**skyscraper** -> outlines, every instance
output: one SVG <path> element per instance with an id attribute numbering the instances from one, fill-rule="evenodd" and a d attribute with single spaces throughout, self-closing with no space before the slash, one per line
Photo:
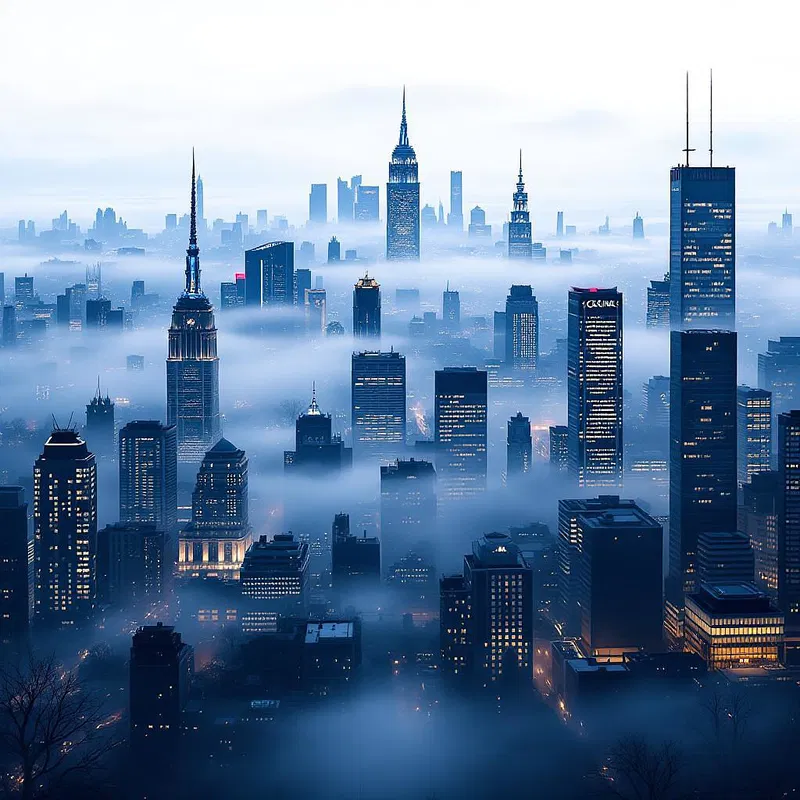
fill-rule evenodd
<path id="1" fill-rule="evenodd" d="M 646 324 L 647 328 L 670 328 L 670 276 L 668 272 L 662 281 L 651 280 L 647 292 Z"/>
<path id="2" fill-rule="evenodd" d="M 644 227 L 644 223 L 642 218 L 637 211 L 637 213 L 633 220 L 633 226 L 632 237 L 634 239 L 645 239 Z"/>
<path id="3" fill-rule="evenodd" d="M 352 465 L 352 450 L 345 447 L 340 435 L 332 433 L 331 415 L 322 413 L 317 403 L 314 387 L 311 403 L 307 411 L 299 415 L 296 421 L 295 451 L 284 451 L 284 468 L 286 472 L 313 474 L 337 473 Z"/>
<path id="4" fill-rule="evenodd" d="M 260 245 L 245 252 L 246 297 L 245 304 L 251 306 L 293 305 L 294 301 L 294 246 L 292 242 L 275 241 Z"/>
<path id="5" fill-rule="evenodd" d="M 381 301 L 380 286 L 376 280 L 366 275 L 362 278 L 359 278 L 354 287 L 353 296 L 353 335 L 358 338 L 367 337 L 379 337 L 381 332 Z"/>
<path id="6" fill-rule="evenodd" d="M 449 290 L 449 280 L 446 289 L 443 293 L 442 316 L 444 325 L 449 331 L 454 332 L 460 330 L 460 299 L 459 292 L 454 290 Z"/>
<path id="7" fill-rule="evenodd" d="M 202 233 L 206 233 L 207 229 L 206 220 L 204 212 L 204 184 L 201 176 L 198 175 L 197 180 L 196 192 L 197 196 L 197 216 L 199 224 L 199 229 Z"/>
<path id="8" fill-rule="evenodd" d="M 89 621 L 95 605 L 96 587 L 97 488 L 95 459 L 86 444 L 74 430 L 56 427 L 48 438 L 34 468 L 34 551 L 35 615 L 37 622 L 47 627 L 77 625 Z"/>
<path id="9" fill-rule="evenodd" d="M 786 663 L 795 666 L 800 665 L 800 411 L 794 410 L 778 415 L 778 480 L 777 513 L 778 577 L 777 588 L 778 605 L 785 615 Z"/>
<path id="10" fill-rule="evenodd" d="M 450 212 L 447 219 L 448 227 L 452 227 L 460 232 L 463 232 L 463 214 L 462 191 L 462 171 L 451 171 L 450 176 Z"/>
<path id="11" fill-rule="evenodd" d="M 200 467 L 192 497 L 192 521 L 180 534 L 178 553 L 178 571 L 185 576 L 236 580 L 246 551 L 252 540 L 249 522 L 248 495 L 248 461 L 244 451 L 238 449 L 223 437 L 206 454 Z"/>
<path id="12" fill-rule="evenodd" d="M 393 151 L 389 167 L 389 179 L 387 185 L 387 260 L 420 260 L 420 187 L 418 177 L 418 166 L 415 151 L 409 142 L 406 115 L 405 92 L 404 88 L 399 141 Z"/>
<path id="13" fill-rule="evenodd" d="M 173 561 L 167 552 L 167 534 L 154 525 L 142 523 L 117 523 L 98 530 L 97 563 L 98 599 L 100 603 L 115 606 L 119 608 L 146 607 L 158 602 L 164 597 L 166 586 L 172 573 Z"/>
<path id="14" fill-rule="evenodd" d="M 381 503 L 380 509 L 381 549 L 384 567 L 388 568 L 412 552 L 422 555 L 429 562 L 434 563 L 437 548 L 436 533 L 437 503 L 435 467 L 430 461 L 413 459 L 399 460 L 392 464 L 380 466 Z"/>
<path id="15" fill-rule="evenodd" d="M 124 523 L 141 523 L 152 524 L 168 535 L 172 534 L 177 523 L 177 438 L 175 425 L 164 426 L 158 421 L 132 421 L 121 429 L 119 439 L 120 521 Z"/>
<path id="16" fill-rule="evenodd" d="M 331 583 L 334 591 L 344 593 L 354 590 L 366 590 L 379 588 L 381 576 L 381 548 L 380 541 L 377 537 L 358 536 L 350 534 L 349 514 L 336 514 L 332 530 L 331 569 Z"/>
<path id="17" fill-rule="evenodd" d="M 510 477 L 530 472 L 532 465 L 532 442 L 530 424 L 530 419 L 519 412 L 507 422 L 507 475 Z"/>
<path id="18" fill-rule="evenodd" d="M 533 661 L 533 589 L 532 572 L 519 548 L 505 533 L 489 533 L 473 543 L 472 553 L 464 557 L 463 576 L 442 578 L 440 588 L 450 601 L 464 600 L 461 609 L 449 604 L 440 620 L 443 652 L 459 658 L 459 664 L 446 664 L 444 670 L 451 673 L 463 670 L 480 686 L 486 687 L 503 678 L 513 681 L 516 673 L 523 684 L 530 681 Z"/>
<path id="19" fill-rule="evenodd" d="M 143 626 L 134 634 L 130 654 L 130 680 L 129 703 L 132 750 L 139 756 L 169 758 L 180 740 L 182 729 L 182 717 L 189 699 L 190 684 L 194 669 L 194 650 L 181 640 L 181 635 L 171 627 L 159 622 L 154 626 Z"/>
<path id="20" fill-rule="evenodd" d="M 515 191 L 513 195 L 513 206 L 510 223 L 508 227 L 508 256 L 512 259 L 532 259 L 532 233 L 528 203 L 528 199 L 523 178 L 522 165 L 522 151 L 520 151 L 519 173 Z"/>
<path id="21" fill-rule="evenodd" d="M 327 184 L 311 184 L 311 189 L 309 197 L 309 223 L 324 225 L 327 221 Z"/>
<path id="22" fill-rule="evenodd" d="M 351 420 L 354 452 L 356 457 L 373 456 L 386 458 L 399 455 L 405 446 L 406 432 L 406 358 L 392 349 L 390 352 L 368 351 L 353 353 L 351 364 Z"/>
<path id="23" fill-rule="evenodd" d="M 780 337 L 780 340 L 768 340 L 767 352 L 758 354 L 758 386 L 772 393 L 772 410 L 774 415 L 792 410 L 800 404 L 800 337 Z"/>
<path id="24" fill-rule="evenodd" d="M 347 181 L 337 177 L 337 218 L 339 224 L 348 224 L 354 221 L 354 205 L 357 190 L 361 183 L 361 176 L 352 176 L 349 186 Z"/>
<path id="25" fill-rule="evenodd" d="M 30 595 L 28 568 L 28 506 L 24 498 L 24 489 L 19 486 L 0 486 L 0 564 L 0 661 L 6 652 L 20 652 L 25 649 L 29 625 Z"/>
<path id="26" fill-rule="evenodd" d="M 733 329 L 735 325 L 735 167 L 690 167 L 688 163 L 689 146 L 687 141 L 687 164 L 670 169 L 670 274 L 671 278 L 670 323 L 673 330 L 697 328 Z"/>
<path id="27" fill-rule="evenodd" d="M 198 462 L 204 454 L 222 436 L 219 409 L 219 360 L 217 354 L 217 335 L 211 303 L 201 289 L 200 280 L 199 248 L 197 242 L 197 223 L 195 168 L 193 155 L 189 246 L 187 250 L 185 276 L 185 289 L 174 306 L 169 335 L 169 353 L 167 361 L 167 424 L 176 426 L 179 459 L 183 462 Z"/>
<path id="28" fill-rule="evenodd" d="M 569 468 L 569 449 L 568 444 L 569 430 L 567 426 L 559 425 L 549 427 L 549 462 L 552 468 L 561 473 L 567 472 Z"/>
<path id="29" fill-rule="evenodd" d="M 736 412 L 737 336 L 735 332 L 691 330 L 671 332 L 670 399 L 670 497 L 669 572 L 666 584 L 666 632 L 673 644 L 682 637 L 684 595 L 695 590 L 697 541 L 701 532 L 736 531 L 737 510 L 736 451 L 737 447 Z"/>
<path id="30" fill-rule="evenodd" d="M 358 185 L 356 193 L 356 200 L 354 208 L 355 222 L 377 222 L 379 219 L 379 186 Z"/>
<path id="31" fill-rule="evenodd" d="M 341 246 L 339 240 L 334 236 L 332 236 L 328 244 L 327 255 L 327 263 L 338 263 L 341 259 Z"/>
<path id="32" fill-rule="evenodd" d="M 98 378 L 98 384 L 95 396 L 86 407 L 86 435 L 96 455 L 113 458 L 115 454 L 115 425 L 114 404 L 107 395 L 102 397 Z"/>
<path id="33" fill-rule="evenodd" d="M 505 364 L 514 369 L 535 372 L 538 366 L 539 346 L 539 324 L 538 303 L 530 285 L 512 285 L 506 300 L 505 315 Z"/>
<path id="34" fill-rule="evenodd" d="M 453 501 L 472 497 L 485 490 L 487 475 L 487 373 L 472 367 L 453 367 L 435 371 L 435 433 L 437 470 L 439 485 L 439 496 L 444 501 Z"/>
<path id="35" fill-rule="evenodd" d="M 621 485 L 623 472 L 623 306 L 622 295 L 615 287 L 610 289 L 586 289 L 574 288 L 569 292 L 568 315 L 568 415 L 570 472 L 580 487 L 617 487 Z"/>
<path id="36" fill-rule="evenodd" d="M 747 534 L 736 531 L 704 531 L 699 534 L 697 548 L 697 563 L 696 584 L 704 584 L 753 583 L 755 574 L 754 552 Z"/>
<path id="37" fill-rule="evenodd" d="M 742 385 L 737 388 L 737 414 L 738 460 L 737 479 L 740 485 L 748 482 L 755 473 L 770 471 L 772 447 L 772 397 L 769 391 Z"/>

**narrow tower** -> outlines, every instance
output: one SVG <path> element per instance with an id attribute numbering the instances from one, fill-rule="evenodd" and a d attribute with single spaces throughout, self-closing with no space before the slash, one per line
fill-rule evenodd
<path id="1" fill-rule="evenodd" d="M 197 242 L 197 200 L 194 156 L 193 152 L 191 196 L 190 233 L 185 266 L 185 288 L 174 306 L 169 335 L 169 352 L 167 362 L 167 423 L 177 427 L 178 458 L 181 462 L 198 463 L 221 436 L 219 409 L 219 362 L 217 354 L 217 336 L 212 305 L 201 289 L 200 276 L 199 249 Z"/>
<path id="2" fill-rule="evenodd" d="M 520 149 L 520 155 L 518 181 L 516 185 L 516 190 L 513 195 L 513 209 L 511 213 L 511 219 L 508 229 L 508 256 L 512 259 L 532 259 L 532 229 L 528 207 L 528 196 L 525 190 L 522 167 L 522 153 Z"/>

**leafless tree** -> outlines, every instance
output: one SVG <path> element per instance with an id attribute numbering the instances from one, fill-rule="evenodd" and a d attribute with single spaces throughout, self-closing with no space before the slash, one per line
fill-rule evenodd
<path id="1" fill-rule="evenodd" d="M 667 800 L 675 795 L 683 760 L 675 742 L 666 741 L 658 746 L 651 746 L 643 736 L 630 735 L 621 738 L 611 747 L 607 761 L 602 773 L 608 787 L 615 796 L 629 800 Z"/>
<path id="2" fill-rule="evenodd" d="M 21 665 L 3 665 L 0 669 L 0 751 L 2 755 L 2 789 L 7 796 L 30 800 L 43 797 L 55 797 L 71 781 L 84 780 L 100 768 L 117 741 L 111 733 L 99 698 L 81 689 L 76 670 L 65 671 L 54 657 L 40 658 L 31 656 Z"/>

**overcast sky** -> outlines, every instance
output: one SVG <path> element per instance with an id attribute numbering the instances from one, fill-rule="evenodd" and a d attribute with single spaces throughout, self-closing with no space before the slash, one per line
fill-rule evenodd
<path id="1" fill-rule="evenodd" d="M 737 165 L 740 224 L 763 224 L 800 200 L 797 33 L 786 2 L 659 2 L 483 3 L 447 0 L 394 3 L 359 0 L 285 2 L 185 0 L 1 0 L 0 17 L 0 226 L 24 216 L 43 222 L 65 208 L 83 225 L 97 206 L 113 205 L 134 227 L 160 228 L 165 211 L 184 211 L 191 146 L 195 145 L 206 188 L 206 217 L 211 218 L 262 208 L 304 222 L 310 182 L 329 183 L 329 216 L 335 216 L 335 177 L 363 173 L 365 183 L 385 184 L 388 157 L 397 137 L 402 85 L 407 84 L 410 137 L 419 158 L 423 202 L 448 204 L 449 170 L 463 169 L 465 208 L 480 203 L 496 223 L 506 217 L 515 180 L 517 149 L 522 146 L 533 217 L 547 221 L 562 207 L 572 220 L 596 225 L 607 212 L 622 225 L 638 210 L 650 221 L 667 217 L 668 168 L 682 156 L 684 70 L 692 73 L 691 111 L 696 163 L 707 163 L 708 69 L 715 71 L 715 162 Z"/>

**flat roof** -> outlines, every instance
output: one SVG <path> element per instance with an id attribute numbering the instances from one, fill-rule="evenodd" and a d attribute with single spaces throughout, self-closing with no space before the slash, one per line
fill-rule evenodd
<path id="1" fill-rule="evenodd" d="M 353 622 L 321 622 L 319 623 L 307 623 L 305 638 L 305 644 L 314 644 L 322 640 L 353 638 L 354 630 Z"/>

